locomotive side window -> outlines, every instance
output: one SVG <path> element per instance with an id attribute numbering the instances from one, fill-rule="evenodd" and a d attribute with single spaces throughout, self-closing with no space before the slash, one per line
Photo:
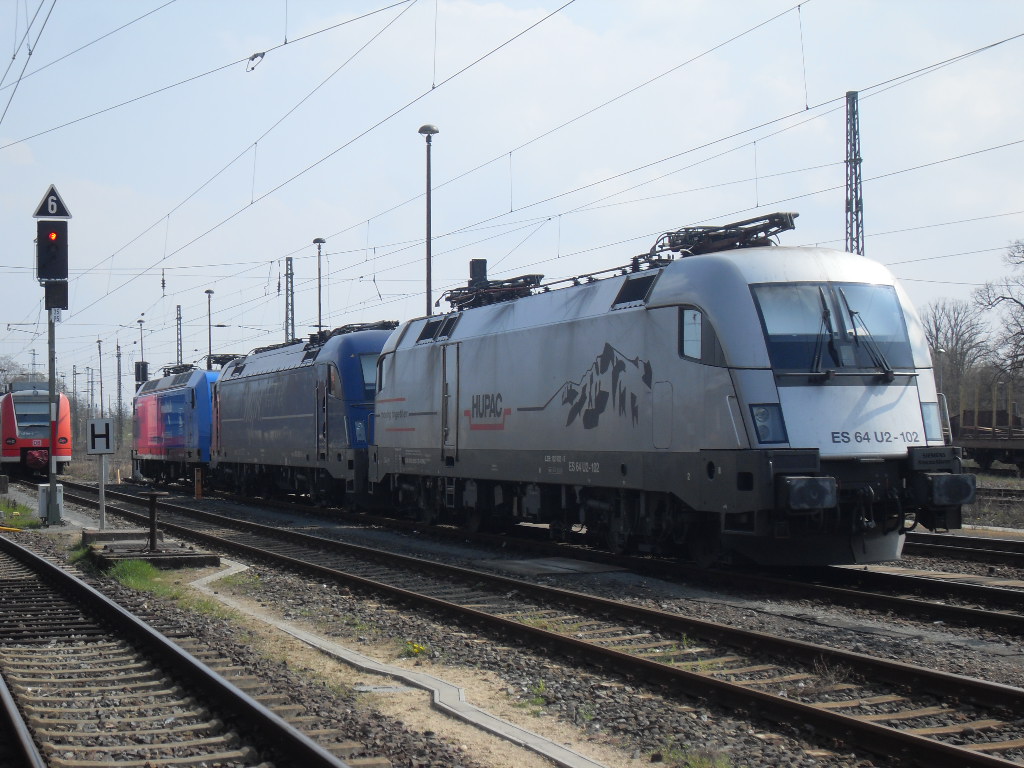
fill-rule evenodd
<path id="1" fill-rule="evenodd" d="M 373 354 L 361 354 L 360 359 L 363 381 L 363 395 L 365 399 L 372 400 L 377 389 L 376 375 L 377 373 L 377 355 Z"/>
<path id="2" fill-rule="evenodd" d="M 344 398 L 344 393 L 341 378 L 337 368 L 335 364 L 331 363 L 327 365 L 328 371 L 328 394 L 335 398 L 340 399 Z"/>
<path id="3" fill-rule="evenodd" d="M 679 313 L 679 354 L 683 357 L 714 366 L 725 366 L 725 356 L 713 327 L 704 312 L 694 307 L 681 307 Z"/>
<path id="4" fill-rule="evenodd" d="M 701 356 L 701 336 L 702 314 L 699 310 L 691 309 L 681 309 L 681 350 L 683 356 L 699 360 Z"/>
<path id="5" fill-rule="evenodd" d="M 376 391 L 379 392 L 386 386 L 387 378 L 387 369 L 391 362 L 394 355 L 388 354 L 380 357 L 377 361 Z"/>

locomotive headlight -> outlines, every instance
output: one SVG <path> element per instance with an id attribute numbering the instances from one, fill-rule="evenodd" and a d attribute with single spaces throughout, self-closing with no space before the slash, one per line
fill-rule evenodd
<path id="1" fill-rule="evenodd" d="M 17 441 L 16 438 L 10 437 L 9 437 L 5 439 L 5 443 L 8 445 L 15 445 Z"/>
<path id="2" fill-rule="evenodd" d="M 922 402 L 921 405 L 922 414 L 925 430 L 926 439 L 930 441 L 938 441 L 944 439 L 943 430 L 938 403 L 928 403 Z"/>
<path id="3" fill-rule="evenodd" d="M 759 443 L 783 443 L 788 441 L 787 435 L 780 405 L 775 403 L 767 404 L 751 404 L 750 409 Z"/>

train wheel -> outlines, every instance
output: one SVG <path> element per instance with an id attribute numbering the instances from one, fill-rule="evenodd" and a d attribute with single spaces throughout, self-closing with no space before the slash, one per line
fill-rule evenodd
<path id="1" fill-rule="evenodd" d="M 552 520 L 549 524 L 549 539 L 552 541 L 563 543 L 568 540 L 570 529 L 563 520 Z"/>
<path id="2" fill-rule="evenodd" d="M 607 548 L 614 554 L 625 554 L 629 549 L 632 532 L 628 523 L 628 518 L 619 509 L 609 516 L 608 525 L 605 534 L 605 543 Z"/>
<path id="3" fill-rule="evenodd" d="M 432 525 L 436 523 L 438 519 L 438 514 L 436 508 L 426 500 L 422 500 L 416 509 L 415 516 L 416 521 L 425 525 Z"/>
<path id="4" fill-rule="evenodd" d="M 417 522 L 426 525 L 431 525 L 435 524 L 438 518 L 436 513 L 432 510 L 425 509 L 421 508 L 417 516 Z"/>
<path id="5" fill-rule="evenodd" d="M 467 531 L 474 534 L 480 532 L 484 527 L 485 516 L 479 509 L 471 508 L 466 510 L 464 518 L 464 526 Z"/>
<path id="6" fill-rule="evenodd" d="M 637 512 L 637 505 L 633 499 L 621 498 L 616 501 L 611 511 L 606 515 L 607 525 L 605 536 L 605 543 L 608 549 L 615 554 L 624 554 L 632 548 L 636 528 Z"/>
<path id="7" fill-rule="evenodd" d="M 271 498 L 274 494 L 274 484 L 271 478 L 266 475 L 261 475 L 254 485 L 254 489 L 259 498 L 266 500 Z"/>
<path id="8" fill-rule="evenodd" d="M 629 551 L 630 539 L 629 533 L 613 527 L 608 530 L 606 537 L 606 547 L 614 554 L 624 554 Z"/>
<path id="9" fill-rule="evenodd" d="M 711 531 L 703 527 L 693 528 L 687 539 L 686 548 L 686 555 L 700 568 L 709 568 L 718 563 L 722 556 L 721 541 L 716 531 Z"/>

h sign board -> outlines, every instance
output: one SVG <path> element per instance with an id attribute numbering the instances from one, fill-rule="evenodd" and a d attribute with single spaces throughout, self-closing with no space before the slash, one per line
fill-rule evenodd
<path id="1" fill-rule="evenodd" d="M 86 453 L 90 455 L 103 454 L 111 454 L 115 452 L 115 446 L 112 419 L 105 418 L 103 419 L 89 419 L 88 424 L 88 436 Z"/>

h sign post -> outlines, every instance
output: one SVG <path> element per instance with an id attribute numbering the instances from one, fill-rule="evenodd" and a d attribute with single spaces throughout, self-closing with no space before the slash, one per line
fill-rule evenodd
<path id="1" fill-rule="evenodd" d="M 116 448 L 114 443 L 112 419 L 108 418 L 101 419 L 89 419 L 88 424 L 88 443 L 86 453 L 91 455 L 115 453 Z"/>
<path id="2" fill-rule="evenodd" d="M 99 530 L 105 530 L 105 485 L 107 474 L 107 455 L 116 452 L 113 429 L 113 420 L 109 418 L 88 420 L 88 436 L 86 454 L 100 456 L 99 491 Z"/>

